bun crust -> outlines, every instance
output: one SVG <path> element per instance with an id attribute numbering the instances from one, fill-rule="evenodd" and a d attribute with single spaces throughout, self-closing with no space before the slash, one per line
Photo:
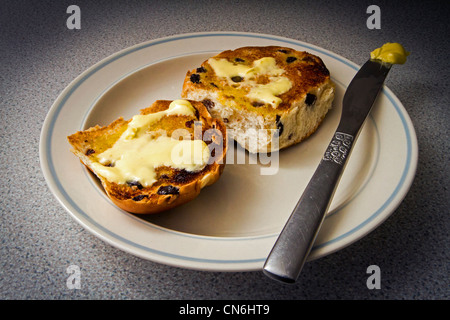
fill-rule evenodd
<path id="1" fill-rule="evenodd" d="M 207 144 L 213 158 L 201 171 L 188 171 L 184 169 L 178 169 L 167 166 L 162 166 L 155 168 L 156 176 L 156 182 L 149 186 L 144 186 L 137 182 L 118 183 L 109 181 L 95 170 L 94 163 L 98 163 L 97 155 L 112 147 L 126 129 L 131 120 L 118 119 L 104 127 L 96 126 L 83 131 L 77 132 L 69 136 L 68 140 L 72 147 L 72 151 L 88 169 L 98 177 L 106 193 L 113 203 L 125 211 L 138 214 L 148 214 L 161 212 L 186 203 L 196 198 L 200 193 L 201 189 L 216 182 L 224 170 L 227 145 L 227 134 L 225 125 L 221 120 L 213 118 L 202 103 L 195 101 L 189 101 L 196 111 L 196 116 L 178 115 L 169 115 L 162 118 L 151 131 L 158 135 L 159 130 L 164 130 L 169 137 L 176 129 L 186 129 L 191 135 L 191 139 L 201 139 Z M 148 108 L 141 110 L 141 115 L 149 114 L 167 110 L 172 101 L 166 100 L 157 100 Z M 194 130 L 194 124 L 200 121 L 202 133 L 200 138 Z M 208 129 L 211 134 L 204 134 Z"/>

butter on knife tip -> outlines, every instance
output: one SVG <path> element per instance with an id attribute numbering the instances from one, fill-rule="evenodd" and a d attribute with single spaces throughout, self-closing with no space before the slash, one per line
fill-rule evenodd
<path id="1" fill-rule="evenodd" d="M 380 60 L 383 62 L 393 64 L 403 64 L 405 63 L 410 52 L 407 52 L 401 44 L 397 43 L 390 43 L 388 42 L 381 47 L 376 49 L 372 51 L 370 55 L 372 60 Z"/>

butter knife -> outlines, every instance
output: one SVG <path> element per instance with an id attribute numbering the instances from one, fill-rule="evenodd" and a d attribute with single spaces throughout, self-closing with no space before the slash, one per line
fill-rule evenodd
<path id="1" fill-rule="evenodd" d="M 313 176 L 279 236 L 264 264 L 263 271 L 268 277 L 287 283 L 292 283 L 296 281 L 310 252 L 328 209 L 350 154 L 362 127 L 381 89 L 392 64 L 380 60 L 370 59 L 362 66 L 350 83 L 344 95 L 341 119 L 330 143 Z"/>

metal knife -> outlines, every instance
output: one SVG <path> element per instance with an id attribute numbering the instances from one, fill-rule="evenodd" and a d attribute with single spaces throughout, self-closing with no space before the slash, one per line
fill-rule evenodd
<path id="1" fill-rule="evenodd" d="M 264 264 L 263 271 L 267 276 L 286 283 L 292 283 L 296 281 L 310 252 L 327 211 L 350 154 L 362 127 L 383 85 L 385 79 L 392 65 L 388 63 L 371 59 L 362 66 L 350 83 L 344 95 L 341 119 L 334 135 L 313 176 L 283 229 Z"/>

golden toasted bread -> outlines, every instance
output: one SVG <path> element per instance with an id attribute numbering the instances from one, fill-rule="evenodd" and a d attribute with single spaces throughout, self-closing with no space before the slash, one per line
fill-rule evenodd
<path id="1" fill-rule="evenodd" d="M 226 128 L 222 121 L 212 118 L 203 104 L 195 101 L 179 100 L 172 101 L 158 100 L 148 108 L 141 110 L 141 114 L 127 120 L 120 118 L 105 127 L 96 126 L 73 134 L 68 137 L 69 142 L 73 148 L 72 152 L 99 178 L 106 193 L 115 204 L 122 209 L 133 213 L 144 214 L 161 212 L 180 205 L 192 200 L 198 196 L 202 188 L 218 180 L 224 168 L 227 145 L 227 137 Z"/>
<path id="2" fill-rule="evenodd" d="M 290 48 L 275 46 L 266 47 L 246 47 L 225 51 L 205 61 L 197 68 L 187 72 L 182 89 L 182 97 L 203 102 L 213 117 L 222 119 L 227 127 L 229 136 L 235 139 L 238 143 L 251 152 L 266 152 L 281 149 L 300 142 L 316 131 L 318 127 L 331 107 L 334 96 L 334 85 L 331 81 L 329 71 L 319 57 L 306 52 L 297 51 Z"/>

